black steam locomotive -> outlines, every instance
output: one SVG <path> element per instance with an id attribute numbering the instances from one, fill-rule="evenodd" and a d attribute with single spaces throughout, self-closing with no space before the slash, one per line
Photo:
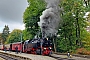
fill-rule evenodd
<path id="1" fill-rule="evenodd" d="M 18 42 L 10 44 L 2 45 L 0 45 L 0 49 L 3 50 L 4 50 L 5 47 L 7 51 L 8 50 L 11 49 L 11 51 L 15 51 L 16 50 L 15 47 L 17 47 L 19 52 L 20 51 L 21 51 L 25 53 L 38 54 L 46 55 L 50 55 L 52 52 L 52 45 L 53 45 L 51 41 L 52 40 L 50 40 L 46 38 L 44 39 L 37 39 L 27 40 L 24 42 Z"/>
<path id="2" fill-rule="evenodd" d="M 43 39 L 38 39 L 28 40 L 24 42 L 24 52 L 35 54 L 50 55 L 52 52 L 52 44 L 51 40 L 47 40 L 49 39 L 47 38 Z"/>

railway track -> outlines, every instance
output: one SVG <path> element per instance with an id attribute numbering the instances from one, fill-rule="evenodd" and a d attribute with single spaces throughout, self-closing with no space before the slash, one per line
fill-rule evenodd
<path id="1" fill-rule="evenodd" d="M 35 55 L 31 55 L 27 56 L 30 58 L 24 57 L 23 58 L 20 54 L 20 56 L 16 54 L 10 54 L 14 52 L 8 53 L 10 52 L 0 52 L 0 57 L 1 57 L 6 60 L 35 60 L 36 57 L 36 60 L 38 59 L 39 60 L 48 60 L 46 59 L 53 60 L 90 60 L 90 56 L 88 55 L 83 55 L 73 54 L 71 58 L 70 56 L 68 59 L 67 54 L 55 53 L 51 54 L 50 57 L 52 58 L 50 58 L 47 56 L 41 56 Z M 39 58 L 41 57 L 45 59 L 43 59 Z M 23 53 L 23 55 L 24 55 L 24 54 Z M 55 59 L 52 59 L 53 58 Z"/>
<path id="2" fill-rule="evenodd" d="M 32 60 L 30 58 L 19 56 L 15 55 L 2 52 L 0 52 L 0 57 L 6 60 Z"/>
<path id="3" fill-rule="evenodd" d="M 10 54 L 10 51 L 4 52 L 6 51 L 0 51 L 0 57 L 4 59 L 5 60 L 57 60 L 57 59 L 47 56 L 40 55 L 28 54 L 24 53 L 20 53 L 16 54 L 15 52 L 11 52 Z"/>
<path id="4" fill-rule="evenodd" d="M 90 60 L 90 56 L 88 55 L 84 55 L 74 54 L 69 57 L 68 58 L 67 54 L 59 53 L 54 53 L 49 56 L 58 60 Z"/>
<path id="5" fill-rule="evenodd" d="M 19 59 L 13 58 L 4 54 L 0 54 L 0 58 L 1 57 L 6 60 L 17 60 Z"/>

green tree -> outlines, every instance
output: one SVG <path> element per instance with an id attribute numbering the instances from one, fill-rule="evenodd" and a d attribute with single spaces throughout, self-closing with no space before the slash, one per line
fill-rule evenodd
<path id="1" fill-rule="evenodd" d="M 5 26 L 2 33 L 2 37 L 4 41 L 3 41 L 4 43 L 7 39 L 6 38 L 8 37 L 10 30 L 9 32 L 9 28 L 8 25 L 5 25 Z"/>
<path id="2" fill-rule="evenodd" d="M 83 47 L 86 48 L 88 50 L 90 50 L 90 32 L 84 31 L 82 32 L 84 32 L 83 35 L 83 41 L 82 39 Z"/>
<path id="3" fill-rule="evenodd" d="M 58 41 L 58 47 L 56 47 L 62 51 L 64 51 L 75 50 L 78 44 L 79 45 L 81 46 L 81 44 L 83 29 L 84 31 L 87 24 L 87 22 L 85 18 L 83 18 L 85 14 L 86 10 L 85 11 L 86 7 L 82 4 L 85 3 L 81 0 L 63 0 L 61 5 L 59 6 L 62 6 L 64 10 L 62 15 L 61 15 L 63 20 L 63 24 L 61 28 L 60 27 L 61 30 L 57 33 L 60 35 L 60 39 Z"/>
<path id="4" fill-rule="evenodd" d="M 23 31 L 23 39 L 25 40 L 33 38 L 32 37 L 32 36 L 29 31 L 28 33 L 26 29 L 24 30 Z"/>
<path id="5" fill-rule="evenodd" d="M 10 34 L 8 37 L 6 42 L 5 43 L 5 44 L 9 43 L 20 42 L 21 42 L 21 36 L 22 30 L 16 29 L 14 29 Z"/>
<path id="6" fill-rule="evenodd" d="M 87 20 L 90 20 L 90 11 L 87 17 Z"/>
<path id="7" fill-rule="evenodd" d="M 84 0 L 84 3 L 87 8 L 88 11 L 90 11 L 90 0 Z"/>
<path id="8" fill-rule="evenodd" d="M 90 31 L 86 32 L 88 31 L 83 31 L 84 32 L 83 37 L 82 44 L 83 42 L 83 47 L 90 51 Z M 88 29 L 89 31 L 90 25 L 90 0 L 84 0 L 86 8 L 87 13 L 86 11 L 86 17 L 87 23 L 89 27 L 86 28 L 86 30 Z"/>
<path id="9" fill-rule="evenodd" d="M 2 32 L 1 34 L 0 32 L 0 44 L 4 44 L 3 43 Z"/>
<path id="10" fill-rule="evenodd" d="M 23 17 L 23 21 L 25 25 L 25 32 L 24 30 L 25 34 L 24 32 L 24 37 L 25 39 L 27 35 L 28 37 L 26 38 L 28 39 L 32 39 L 37 33 L 39 29 L 38 23 L 37 23 L 40 19 L 39 18 L 42 12 L 45 8 L 45 4 L 43 0 L 26 0 L 28 1 L 28 5 L 29 5 L 25 11 Z M 28 34 L 29 34 L 30 35 L 28 35 Z M 30 36 L 30 37 L 29 38 L 29 36 Z"/>

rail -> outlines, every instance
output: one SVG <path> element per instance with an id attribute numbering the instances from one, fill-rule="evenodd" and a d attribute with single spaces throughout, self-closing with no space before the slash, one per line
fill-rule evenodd
<path id="1" fill-rule="evenodd" d="M 86 55 L 76 54 L 70 54 L 73 56 L 86 58 L 90 58 L 90 55 Z M 67 53 L 65 53 L 53 52 L 53 54 L 62 55 L 67 55 Z"/>
<path id="2" fill-rule="evenodd" d="M 7 53 L 5 52 L 1 52 L 0 50 L 0 57 L 4 58 L 6 60 L 32 60 L 30 58 L 21 56 L 16 55 Z"/>

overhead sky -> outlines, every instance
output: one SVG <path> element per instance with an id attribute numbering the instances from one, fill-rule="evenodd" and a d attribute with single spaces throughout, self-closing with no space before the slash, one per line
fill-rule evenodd
<path id="1" fill-rule="evenodd" d="M 24 29 L 23 18 L 23 13 L 27 7 L 28 5 L 27 0 L 0 0 L 0 33 L 1 33 L 5 25 L 8 25 L 11 32 L 13 29 L 19 29 L 23 30 Z"/>

